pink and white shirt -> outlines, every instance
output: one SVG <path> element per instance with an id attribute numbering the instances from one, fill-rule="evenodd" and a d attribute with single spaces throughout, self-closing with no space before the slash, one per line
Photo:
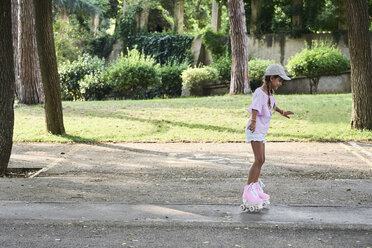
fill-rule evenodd
<path id="1" fill-rule="evenodd" d="M 248 111 L 251 115 L 253 109 L 258 111 L 256 118 L 256 124 L 254 132 L 265 134 L 266 134 L 268 130 L 270 125 L 270 121 L 273 113 L 273 109 L 276 104 L 276 100 L 272 94 L 270 97 L 271 108 L 269 110 L 268 102 L 269 96 L 260 88 L 256 89 L 253 95 L 252 103 L 248 109 Z M 251 117 L 248 122 L 246 126 L 246 130 L 248 127 L 251 123 L 251 121 L 252 117 Z"/>

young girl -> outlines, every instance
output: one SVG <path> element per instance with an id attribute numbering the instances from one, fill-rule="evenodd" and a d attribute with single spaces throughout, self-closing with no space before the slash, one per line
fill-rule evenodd
<path id="1" fill-rule="evenodd" d="M 251 144 L 254 155 L 254 162 L 249 172 L 248 181 L 244 188 L 242 209 L 245 211 L 258 211 L 269 204 L 270 195 L 263 193 L 263 183 L 259 178 L 262 166 L 265 161 L 265 135 L 269 128 L 271 118 L 274 110 L 278 112 L 283 116 L 289 118 L 288 115 L 293 114 L 291 111 L 284 111 L 278 108 L 276 104 L 276 101 L 273 95 L 273 91 L 278 89 L 282 84 L 283 80 L 291 80 L 286 74 L 283 67 L 277 64 L 274 64 L 267 67 L 264 76 L 265 76 L 263 85 L 255 90 L 252 101 L 252 103 L 248 109 L 251 114 L 251 117 L 248 122 L 245 129 L 246 135 L 246 142 Z"/>

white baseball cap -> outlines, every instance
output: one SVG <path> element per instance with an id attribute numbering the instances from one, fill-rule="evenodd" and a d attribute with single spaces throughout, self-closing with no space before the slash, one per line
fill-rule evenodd
<path id="1" fill-rule="evenodd" d="M 269 65 L 266 69 L 264 76 L 279 76 L 284 80 L 291 80 L 291 78 L 287 76 L 284 69 L 281 65 L 277 64 L 271 64 L 273 65 Z"/>

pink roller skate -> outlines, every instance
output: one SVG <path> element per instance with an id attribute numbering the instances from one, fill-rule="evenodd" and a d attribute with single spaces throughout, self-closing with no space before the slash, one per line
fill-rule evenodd
<path id="1" fill-rule="evenodd" d="M 256 212 L 260 211 L 263 207 L 263 201 L 258 195 L 255 188 L 254 183 L 252 183 L 248 185 L 245 185 L 243 194 L 242 199 L 243 199 L 243 203 L 241 206 L 242 210 L 245 212 L 249 211 L 250 212 Z"/>
<path id="2" fill-rule="evenodd" d="M 261 180 L 257 181 L 259 182 L 254 183 L 254 186 L 258 195 L 263 201 L 263 207 L 268 207 L 269 204 L 270 206 L 270 195 L 267 194 L 263 192 L 263 187 L 265 186 Z"/>

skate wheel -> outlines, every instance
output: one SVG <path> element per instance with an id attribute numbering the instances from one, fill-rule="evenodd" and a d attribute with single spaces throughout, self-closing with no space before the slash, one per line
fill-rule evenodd
<path id="1" fill-rule="evenodd" d="M 244 204 L 240 205 L 240 208 L 241 206 L 242 211 L 246 211 L 246 207 Z"/>
<path id="2" fill-rule="evenodd" d="M 255 207 L 254 206 L 250 206 L 249 209 L 250 212 L 254 212 L 255 211 Z"/>

